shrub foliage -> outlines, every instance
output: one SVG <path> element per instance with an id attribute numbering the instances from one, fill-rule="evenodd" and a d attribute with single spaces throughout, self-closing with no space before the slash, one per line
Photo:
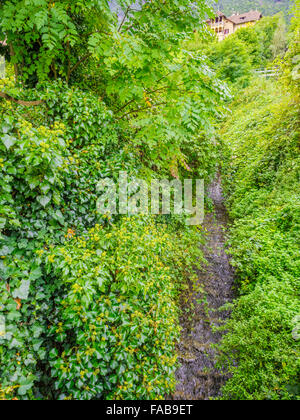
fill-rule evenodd
<path id="1" fill-rule="evenodd" d="M 226 97 L 227 90 L 208 67 L 202 56 L 182 49 L 182 40 L 191 38 L 196 24 L 201 33 L 204 13 L 209 10 L 204 1 L 142 1 L 133 8 L 128 0 L 118 0 L 118 14 L 103 0 L 78 1 L 8 0 L 0 3 L 0 24 L 1 50 L 9 63 L 6 78 L 1 80 L 0 125 L 0 333 L 0 399 L 162 399 L 173 391 L 176 365 L 175 346 L 179 336 L 177 296 L 193 273 L 195 261 L 202 261 L 198 248 L 202 233 L 194 228 L 187 228 L 184 218 L 139 216 L 135 218 L 97 214 L 97 182 L 107 177 L 117 180 L 120 171 L 127 171 L 129 176 L 138 176 L 148 182 L 152 178 L 178 178 L 193 171 L 208 180 L 213 173 L 216 151 L 213 139 L 213 118 L 222 111 L 221 99 Z M 199 164 L 193 166 L 194 157 Z"/>
<path id="2" fill-rule="evenodd" d="M 266 81 L 257 79 L 235 102 L 233 115 L 225 124 L 222 131 L 226 147 L 224 171 L 230 213 L 234 221 L 230 234 L 229 243 L 241 295 L 234 303 L 232 317 L 226 326 L 228 333 L 223 340 L 221 347 L 222 354 L 221 363 L 226 366 L 233 375 L 223 388 L 223 399 L 275 400 L 299 398 L 299 343 L 293 333 L 297 326 L 299 311 L 299 280 L 300 276 L 299 255 L 299 229 L 300 223 L 299 200 L 299 104 L 297 95 L 292 100 L 290 93 L 280 82 Z"/>

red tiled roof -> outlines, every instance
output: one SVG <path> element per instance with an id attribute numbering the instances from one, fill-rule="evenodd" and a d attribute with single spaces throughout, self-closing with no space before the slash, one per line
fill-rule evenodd
<path id="1" fill-rule="evenodd" d="M 228 20 L 229 20 L 235 24 L 239 24 L 251 22 L 260 20 L 262 18 L 262 14 L 258 11 L 250 11 L 250 12 L 242 14 L 235 14 L 228 18 Z"/>

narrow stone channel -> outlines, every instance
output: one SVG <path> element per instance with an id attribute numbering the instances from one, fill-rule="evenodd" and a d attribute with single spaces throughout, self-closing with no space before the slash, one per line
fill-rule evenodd
<path id="1" fill-rule="evenodd" d="M 209 189 L 209 195 L 214 205 L 214 212 L 205 216 L 204 227 L 207 233 L 206 244 L 203 251 L 208 264 L 199 274 L 198 279 L 199 284 L 195 286 L 190 284 L 189 299 L 194 305 L 191 317 L 183 316 L 181 320 L 182 332 L 181 341 L 178 349 L 180 366 L 176 374 L 177 382 L 177 388 L 173 398 L 177 400 L 207 400 L 220 394 L 220 390 L 226 379 L 226 375 L 216 368 L 216 351 L 212 348 L 213 344 L 218 343 L 222 337 L 221 332 L 214 333 L 212 327 L 219 326 L 230 316 L 230 312 L 219 311 L 220 307 L 233 300 L 233 294 L 234 272 L 230 264 L 230 260 L 225 251 L 225 232 L 228 225 L 228 215 L 224 204 L 220 176 L 217 176 L 216 180 L 212 183 Z M 204 288 L 204 293 L 199 292 L 199 286 Z"/>

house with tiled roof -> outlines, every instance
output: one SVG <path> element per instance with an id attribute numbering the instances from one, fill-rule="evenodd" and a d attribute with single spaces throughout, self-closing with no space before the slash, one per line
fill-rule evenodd
<path id="1" fill-rule="evenodd" d="M 232 16 L 228 17 L 222 12 L 216 12 L 215 18 L 207 20 L 208 26 L 215 32 L 219 39 L 220 42 L 233 33 L 238 29 L 242 27 L 253 25 L 263 17 L 261 13 L 257 11 L 251 11 L 243 14 L 235 13 Z"/>

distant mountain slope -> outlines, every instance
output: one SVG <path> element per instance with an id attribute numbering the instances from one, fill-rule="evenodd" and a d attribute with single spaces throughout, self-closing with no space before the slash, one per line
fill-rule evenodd
<path id="1" fill-rule="evenodd" d="M 265 16 L 271 16 L 281 11 L 287 14 L 292 2 L 289 0 L 220 0 L 217 2 L 215 2 L 215 8 L 223 11 L 226 15 L 231 15 L 235 12 L 243 13 L 252 10 L 259 10 Z"/>

